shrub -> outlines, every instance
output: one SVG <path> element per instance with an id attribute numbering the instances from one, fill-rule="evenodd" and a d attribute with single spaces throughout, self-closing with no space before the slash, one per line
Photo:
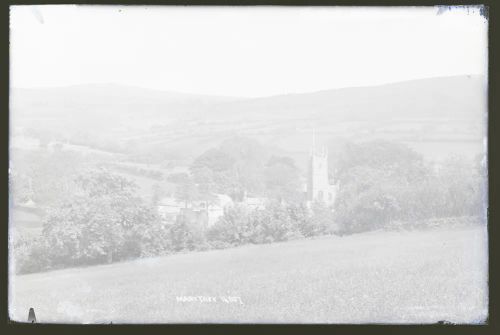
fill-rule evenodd
<path id="1" fill-rule="evenodd" d="M 78 187 L 72 197 L 64 200 L 60 204 L 49 209 L 45 219 L 41 236 L 33 240 L 16 242 L 16 262 L 19 262 L 21 271 L 28 271 L 71 266 L 99 264 L 136 258 L 142 256 L 163 254 L 167 252 L 169 247 L 166 232 L 160 220 L 153 209 L 142 204 L 141 200 L 133 196 L 134 185 L 125 179 L 111 174 L 103 170 L 99 170 L 77 177 L 77 183 Z M 30 264 L 33 259 L 38 265 Z"/>
<path id="2" fill-rule="evenodd" d="M 13 253 L 13 269 L 16 274 L 22 274 L 38 272 L 48 269 L 51 267 L 49 260 L 46 256 L 49 248 L 46 242 L 40 237 L 19 237 L 12 243 Z"/>

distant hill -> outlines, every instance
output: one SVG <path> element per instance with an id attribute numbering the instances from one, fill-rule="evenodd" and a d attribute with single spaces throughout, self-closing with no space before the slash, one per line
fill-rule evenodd
<path id="1" fill-rule="evenodd" d="M 231 136 L 238 135 L 249 136 L 274 145 L 288 153 L 302 155 L 308 151 L 312 126 L 316 128 L 319 141 L 325 142 L 335 138 L 362 140 L 377 138 L 392 139 L 414 144 L 416 148 L 420 146 L 425 153 L 436 148 L 435 143 L 474 143 L 470 153 L 480 151 L 486 123 L 486 82 L 483 76 L 456 76 L 415 80 L 371 87 L 346 88 L 308 93 L 282 95 L 258 98 L 240 98 L 209 96 L 160 91 L 116 85 L 81 85 L 62 88 L 30 89 L 11 89 L 11 113 L 14 129 L 21 127 L 63 133 L 71 139 L 73 135 L 85 132 L 88 139 L 105 138 L 105 142 L 120 142 L 122 146 L 155 151 L 169 149 L 191 156 Z M 445 145 L 433 155 L 462 150 L 462 144 L 453 147 Z"/>
<path id="2" fill-rule="evenodd" d="M 226 115 L 230 114 L 247 116 L 255 113 L 260 116 L 268 114 L 278 115 L 286 118 L 293 117 L 301 118 L 306 117 L 315 117 L 320 121 L 325 118 L 332 118 L 346 120 L 363 120 L 396 118 L 400 119 L 407 118 L 413 119 L 426 117 L 435 118 L 478 118 L 485 110 L 486 85 L 483 76 L 453 76 L 455 77 L 434 78 L 408 81 L 370 87 L 361 87 L 327 90 L 309 93 L 283 95 L 247 100 L 242 100 L 226 103 L 218 109 Z"/>
<path id="3" fill-rule="evenodd" d="M 480 76 L 455 76 L 449 77 L 415 80 L 378 86 L 347 88 L 306 93 L 282 95 L 258 98 L 240 98 L 200 95 L 162 91 L 126 86 L 110 84 L 80 85 L 58 88 L 30 89 L 13 89 L 11 96 L 11 111 L 17 116 L 42 118 L 47 117 L 97 117 L 101 114 L 118 116 L 126 114 L 137 114 L 144 116 L 175 115 L 179 117 L 206 116 L 245 118 L 265 115 L 271 118 L 277 115 L 286 118 L 322 117 L 334 117 L 346 120 L 354 119 L 359 120 L 376 118 L 463 117 L 475 117 L 484 111 L 486 88 L 484 78 Z"/>
<path id="4" fill-rule="evenodd" d="M 112 126 L 132 119 L 144 120 L 149 118 L 154 119 L 168 119 L 180 117 L 190 117 L 194 113 L 205 109 L 206 105 L 237 100 L 235 98 L 199 95 L 183 93 L 160 91 L 135 87 L 111 84 L 91 84 L 56 88 L 30 89 L 12 89 L 10 99 L 11 115 L 15 118 L 22 118 L 25 123 L 31 120 L 49 120 L 58 119 L 62 122 L 69 120 L 81 122 L 85 125 L 103 126 Z"/>

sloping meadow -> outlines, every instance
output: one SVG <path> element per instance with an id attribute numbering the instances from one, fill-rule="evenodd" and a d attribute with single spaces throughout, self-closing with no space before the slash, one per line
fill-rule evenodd
<path id="1" fill-rule="evenodd" d="M 224 323 L 228 322 L 247 323 L 435 323 L 441 321 L 457 323 L 481 323 L 487 319 L 488 307 L 487 264 L 487 232 L 485 226 L 466 226 L 453 229 L 431 229 L 426 231 L 372 232 L 340 237 L 331 236 L 264 245 L 250 245 L 237 248 L 168 256 L 115 264 L 65 270 L 11 277 L 9 310 L 11 319 L 23 322 L 27 320 L 29 308 L 34 308 L 39 323 Z"/>

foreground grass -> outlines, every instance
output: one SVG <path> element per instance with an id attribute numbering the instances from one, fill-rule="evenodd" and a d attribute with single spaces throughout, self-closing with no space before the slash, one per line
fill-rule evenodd
<path id="1" fill-rule="evenodd" d="M 26 321 L 29 308 L 34 307 L 39 322 L 90 323 L 147 323 L 184 322 L 307 323 L 432 323 L 443 320 L 459 323 L 483 322 L 487 316 L 487 234 L 485 228 L 474 227 L 458 229 L 453 231 L 435 230 L 420 232 L 369 233 L 343 237 L 327 237 L 267 245 L 244 246 L 239 248 L 169 256 L 115 264 L 11 277 L 9 293 L 9 309 L 11 318 L 18 321 Z M 178 301 L 180 296 L 211 297 L 210 301 Z M 228 296 L 241 298 L 231 302 L 223 301 Z"/>

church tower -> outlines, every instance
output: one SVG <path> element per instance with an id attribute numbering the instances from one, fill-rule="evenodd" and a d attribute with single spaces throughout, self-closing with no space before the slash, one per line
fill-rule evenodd
<path id="1" fill-rule="evenodd" d="M 307 189 L 307 195 L 308 201 L 321 201 L 330 206 L 335 200 L 336 187 L 330 183 L 328 176 L 328 156 L 326 148 L 317 149 L 316 146 L 315 132 L 313 129 L 313 140 L 309 165 Z"/>

